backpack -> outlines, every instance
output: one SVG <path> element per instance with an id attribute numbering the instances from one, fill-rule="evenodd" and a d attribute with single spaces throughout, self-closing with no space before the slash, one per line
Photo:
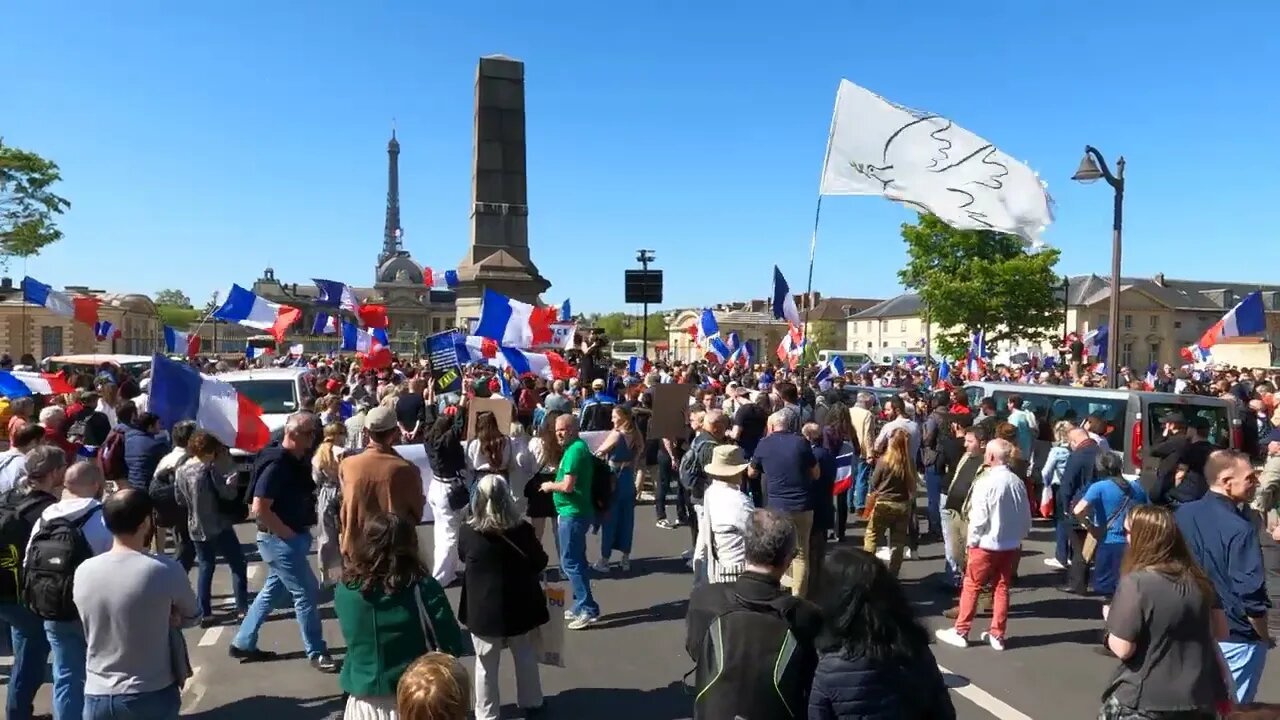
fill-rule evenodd
<path id="1" fill-rule="evenodd" d="M 61 516 L 42 523 L 40 530 L 33 535 L 25 558 L 24 573 L 23 602 L 39 617 L 49 620 L 71 620 L 79 618 L 73 599 L 73 582 L 76 569 L 94 554 L 83 532 L 84 524 L 102 510 L 99 504 L 73 521 Z"/>
<path id="2" fill-rule="evenodd" d="M 592 431 L 606 431 L 612 428 L 612 412 L 615 405 L 610 402 L 594 402 L 582 408 L 580 420 L 581 431 L 585 432 Z"/>
<path id="3" fill-rule="evenodd" d="M 33 511 L 43 512 L 42 504 L 46 507 L 56 501 L 45 493 L 33 493 L 23 496 L 15 489 L 0 497 L 0 602 L 17 603 L 21 600 L 22 580 L 22 566 L 26 548 L 34 524 Z"/>
<path id="4" fill-rule="evenodd" d="M 694 706 L 694 720 L 718 720 L 733 718 L 748 720 L 804 717 L 813 670 L 812 664 L 791 628 L 786 615 L 799 602 L 795 598 L 783 597 L 771 603 L 749 601 L 734 592 L 732 599 L 734 606 L 714 619 L 708 628 L 694 673 L 697 693 Z"/>
<path id="5" fill-rule="evenodd" d="M 125 461 L 125 435 L 123 431 L 113 428 L 108 435 L 98 453 L 97 461 L 105 479 L 115 481 L 122 480 L 127 477 L 127 467 Z"/>
<path id="6" fill-rule="evenodd" d="M 608 462 L 596 456 L 592 456 L 593 467 L 590 493 L 592 505 L 598 515 L 605 515 L 611 509 L 614 491 L 615 480 L 614 473 Z"/>
<path id="7" fill-rule="evenodd" d="M 687 489 L 695 500 L 702 498 L 707 484 L 707 478 L 702 460 L 700 459 L 701 451 L 709 444 L 714 444 L 714 440 L 708 440 L 701 438 L 695 438 L 689 449 L 681 459 L 679 466 L 679 480 L 682 486 Z"/>
<path id="8" fill-rule="evenodd" d="M 155 507 L 157 524 L 163 527 L 175 527 L 184 526 L 187 522 L 187 514 L 176 493 L 176 471 L 179 466 L 186 462 L 188 456 L 184 453 L 176 463 L 157 472 L 148 485 L 148 493 L 152 500 Z"/>

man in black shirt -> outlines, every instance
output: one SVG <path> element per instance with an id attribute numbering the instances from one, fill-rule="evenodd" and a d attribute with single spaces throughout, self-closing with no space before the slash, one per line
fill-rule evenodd
<path id="1" fill-rule="evenodd" d="M 427 426 L 427 409 L 424 395 L 425 383 L 420 379 L 416 378 L 410 381 L 407 391 L 401 393 L 396 399 L 395 412 L 402 439 L 406 443 L 420 442 Z"/>
<path id="2" fill-rule="evenodd" d="M 255 460 L 251 490 L 253 509 L 258 519 L 257 546 L 270 571 L 229 648 L 229 655 L 244 662 L 276 660 L 276 653 L 257 649 L 258 632 L 275 605 L 287 595 L 292 597 L 296 618 L 301 628 L 305 651 L 313 667 L 325 673 L 336 672 L 338 666 L 329 654 L 322 632 L 318 603 L 319 584 L 308 557 L 313 541 L 311 527 L 317 523 L 314 495 L 316 486 L 312 478 L 310 456 L 320 431 L 318 417 L 309 413 L 296 413 L 289 418 L 281 442 L 264 448 Z"/>
<path id="3" fill-rule="evenodd" d="M 770 412 L 771 402 L 766 393 L 760 393 L 754 402 L 744 403 L 736 412 L 732 419 L 732 428 L 729 434 L 737 443 L 748 461 L 752 458 L 759 443 L 765 434 L 767 419 Z M 760 477 L 746 479 L 747 486 L 744 490 L 749 492 L 756 507 L 763 507 L 763 496 Z"/>

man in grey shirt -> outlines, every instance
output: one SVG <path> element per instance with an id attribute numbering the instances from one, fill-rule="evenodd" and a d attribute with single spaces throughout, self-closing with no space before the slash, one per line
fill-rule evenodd
<path id="1" fill-rule="evenodd" d="M 199 620 L 196 598 L 179 563 L 147 552 L 147 539 L 152 529 L 153 502 L 146 492 L 127 488 L 110 496 L 103 504 L 102 517 L 113 538 L 111 550 L 84 561 L 75 572 L 73 596 L 85 632 L 87 651 L 84 716 L 88 720 L 119 718 L 177 719 L 181 704 L 180 687 L 189 675 L 184 646 L 173 637 L 173 628 L 194 626 Z"/>

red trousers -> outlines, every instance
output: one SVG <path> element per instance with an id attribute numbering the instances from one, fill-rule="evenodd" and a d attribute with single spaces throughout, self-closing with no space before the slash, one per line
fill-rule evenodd
<path id="1" fill-rule="evenodd" d="M 966 569 L 955 627 L 956 632 L 963 637 L 967 637 L 976 613 L 979 592 L 985 587 L 993 586 L 992 618 L 989 631 L 991 635 L 1003 639 L 1006 631 L 1009 602 L 1009 591 L 1012 581 L 1016 562 L 1020 555 L 1020 550 L 992 551 L 979 548 L 969 548 Z"/>

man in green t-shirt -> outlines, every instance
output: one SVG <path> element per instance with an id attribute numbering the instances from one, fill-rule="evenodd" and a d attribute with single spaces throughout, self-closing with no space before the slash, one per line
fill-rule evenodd
<path id="1" fill-rule="evenodd" d="M 542 483 L 540 491 L 553 493 L 553 500 L 558 515 L 561 571 L 569 578 L 573 594 L 573 604 L 566 616 L 569 621 L 567 628 L 573 630 L 584 629 L 597 621 L 601 612 L 592 595 L 586 557 L 586 536 L 595 514 L 591 499 L 594 459 L 584 440 L 579 435 L 577 419 L 567 413 L 556 418 L 555 432 L 564 450 L 555 481 Z"/>

